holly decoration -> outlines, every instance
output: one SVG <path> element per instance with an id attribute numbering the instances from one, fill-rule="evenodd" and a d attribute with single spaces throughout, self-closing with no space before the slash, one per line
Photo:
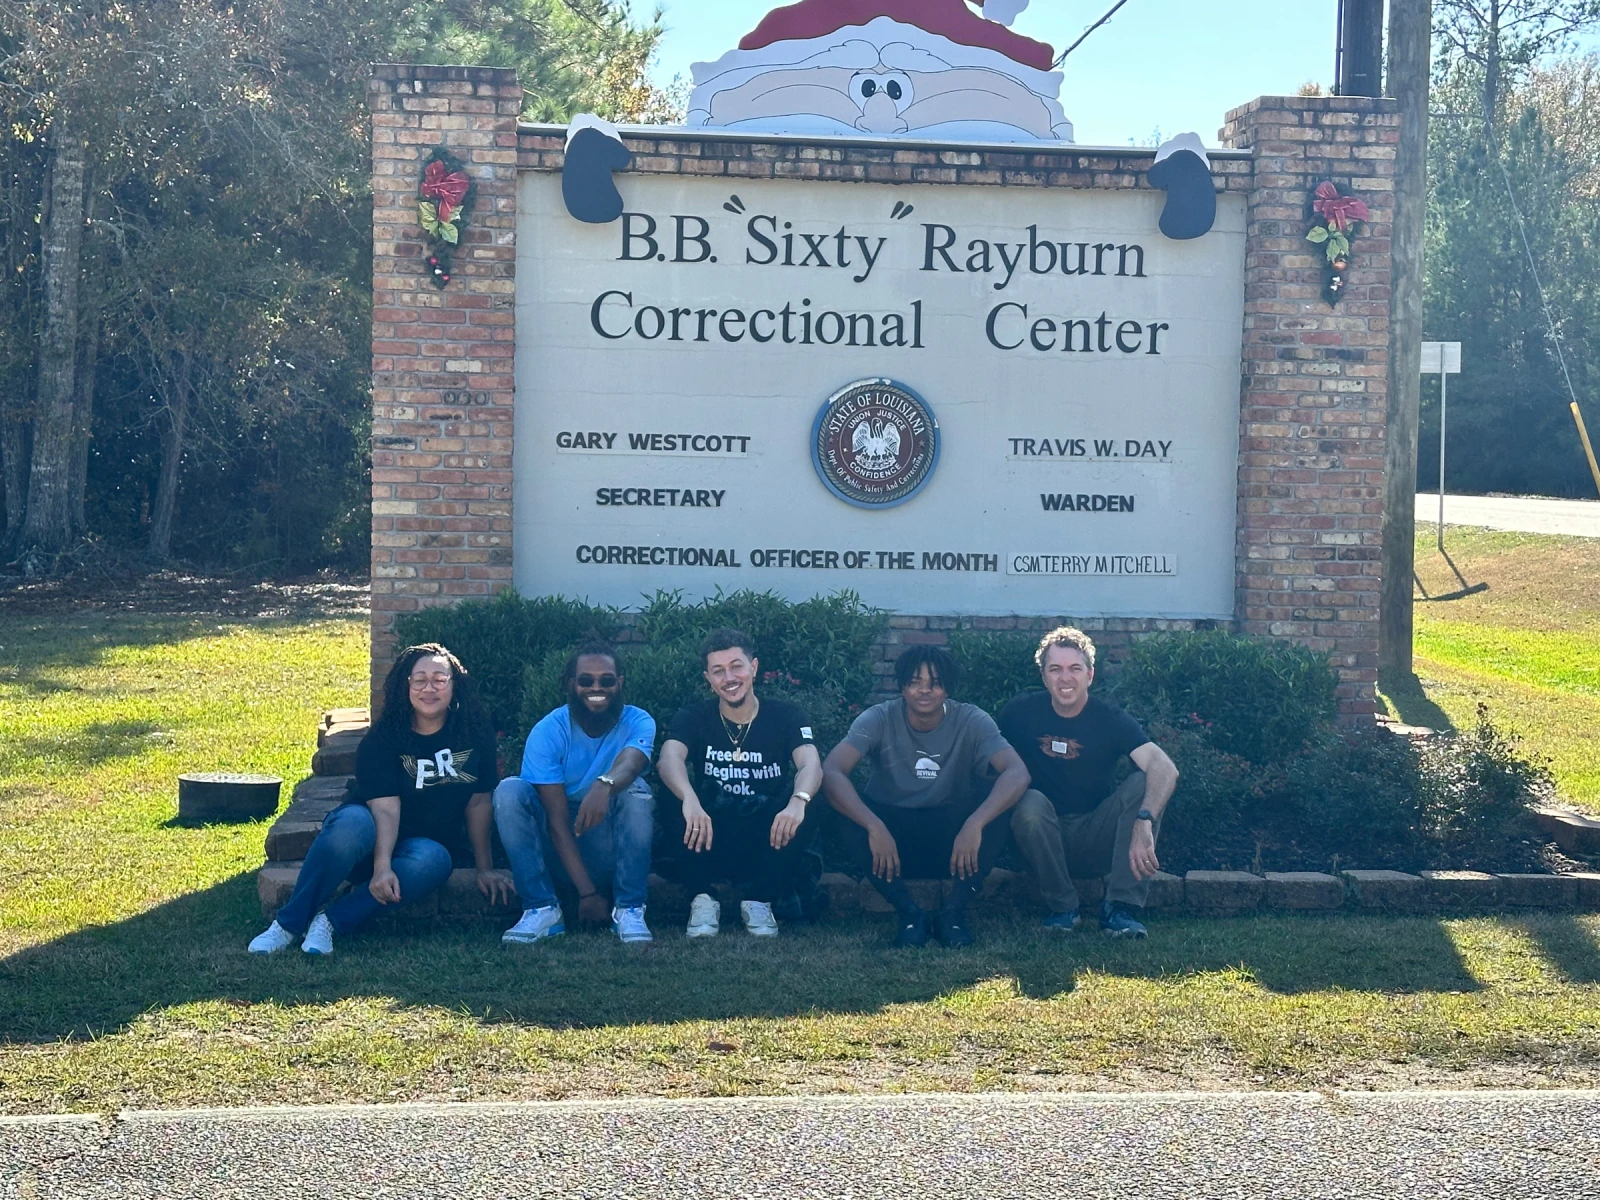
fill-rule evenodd
<path id="1" fill-rule="evenodd" d="M 426 161 L 419 187 L 418 214 L 419 222 L 429 243 L 429 252 L 425 261 L 433 284 L 442 290 L 450 282 L 453 250 L 460 245 L 475 199 L 475 184 L 460 161 L 443 148 L 435 148 Z"/>
<path id="2" fill-rule="evenodd" d="M 1369 210 L 1363 201 L 1356 197 L 1341 194 L 1334 183 L 1326 180 L 1314 189 L 1311 205 L 1315 220 L 1305 239 L 1324 247 L 1327 265 L 1323 294 L 1330 306 L 1336 304 L 1346 288 L 1346 273 L 1350 264 L 1355 223 L 1370 220 Z"/>

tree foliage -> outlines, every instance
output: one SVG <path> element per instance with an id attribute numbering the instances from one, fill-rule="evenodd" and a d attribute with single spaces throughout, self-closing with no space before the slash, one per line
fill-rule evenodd
<path id="1" fill-rule="evenodd" d="M 375 0 L 352 4 L 290 0 L 0 0 L 0 112 L 11 134 L 0 147 L 0 224 L 6 270 L 0 289 L 0 491 L 6 512 L 6 549 L 29 569 L 47 569 L 53 556 L 83 534 L 142 549 L 154 560 L 175 556 L 216 564 L 302 567 L 367 558 L 365 443 L 370 286 L 365 83 L 371 61 L 440 61 L 515 66 L 528 92 L 526 116 L 559 119 L 584 109 L 625 121 L 672 117 L 672 103 L 645 75 L 660 29 L 613 0 Z M 83 185 L 52 187 L 65 168 L 82 170 Z"/>
<path id="2" fill-rule="evenodd" d="M 1426 337 L 1463 342 L 1463 374 L 1450 378 L 1446 485 L 1452 490 L 1591 495 L 1594 488 L 1568 407 L 1570 398 L 1555 337 L 1579 400 L 1593 420 L 1600 391 L 1600 158 L 1600 64 L 1595 57 L 1548 57 L 1566 46 L 1570 35 L 1600 22 L 1600 0 L 1437 0 L 1426 259 Z M 1427 488 L 1438 478 L 1439 383 L 1436 376 L 1425 377 L 1418 481 Z"/>

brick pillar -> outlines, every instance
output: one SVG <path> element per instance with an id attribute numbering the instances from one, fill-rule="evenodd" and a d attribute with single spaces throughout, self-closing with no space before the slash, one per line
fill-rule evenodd
<path id="1" fill-rule="evenodd" d="M 494 593 L 510 584 L 517 122 L 523 97 L 514 69 L 379 64 L 373 68 L 367 91 L 372 120 L 374 232 L 371 657 L 374 702 L 395 650 L 394 621 L 399 613 Z M 418 223 L 417 194 L 424 159 L 441 145 L 462 161 L 476 182 L 476 200 L 446 288 L 436 289 L 425 268 L 425 243 Z"/>
<path id="2" fill-rule="evenodd" d="M 1220 136 L 1225 145 L 1254 150 L 1254 182 L 1247 199 L 1246 294 L 1240 440 L 1237 611 L 1243 632 L 1291 638 L 1328 654 L 1339 675 L 1339 705 L 1346 720 L 1368 719 L 1375 713 L 1387 379 L 1393 170 L 1400 120 L 1393 100 L 1350 97 L 1264 97 L 1229 113 Z M 1354 245 L 1348 292 L 1332 309 L 1321 297 L 1324 262 L 1320 248 L 1305 241 L 1309 193 L 1326 179 L 1363 198 L 1372 214 Z"/>

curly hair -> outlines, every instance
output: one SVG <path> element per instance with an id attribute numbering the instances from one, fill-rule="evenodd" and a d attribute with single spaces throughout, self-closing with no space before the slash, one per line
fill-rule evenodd
<path id="1" fill-rule="evenodd" d="M 1042 672 L 1046 655 L 1049 649 L 1057 646 L 1077 649 L 1082 653 L 1090 670 L 1095 670 L 1096 649 L 1093 641 L 1086 633 L 1072 626 L 1060 626 L 1045 634 L 1041 640 L 1034 656 L 1036 665 Z"/>
<path id="2" fill-rule="evenodd" d="M 375 726 L 401 736 L 410 731 L 412 710 L 409 693 L 409 678 L 416 661 L 428 657 L 441 657 L 450 665 L 452 676 L 452 701 L 445 725 L 453 732 L 479 740 L 492 732 L 491 722 L 479 697 L 475 682 L 459 659 L 444 646 L 436 643 L 424 643 L 403 648 L 386 676 L 383 688 L 383 707 Z"/>
<path id="3" fill-rule="evenodd" d="M 744 631 L 727 627 L 713 630 L 701 643 L 700 652 L 703 667 L 712 654 L 736 649 L 752 660 L 756 659 L 754 640 Z"/>

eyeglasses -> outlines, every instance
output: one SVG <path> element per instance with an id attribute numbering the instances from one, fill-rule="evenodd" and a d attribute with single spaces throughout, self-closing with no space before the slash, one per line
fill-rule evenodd
<path id="1" fill-rule="evenodd" d="M 582 689 L 589 689 L 597 687 L 604 689 L 614 688 L 618 682 L 618 676 L 607 672 L 597 677 L 586 673 L 577 675 L 575 681 L 578 687 Z"/>
<path id="2" fill-rule="evenodd" d="M 414 676 L 409 678 L 408 682 L 411 690 L 420 691 L 433 687 L 441 690 L 450 685 L 452 676 Z"/>

